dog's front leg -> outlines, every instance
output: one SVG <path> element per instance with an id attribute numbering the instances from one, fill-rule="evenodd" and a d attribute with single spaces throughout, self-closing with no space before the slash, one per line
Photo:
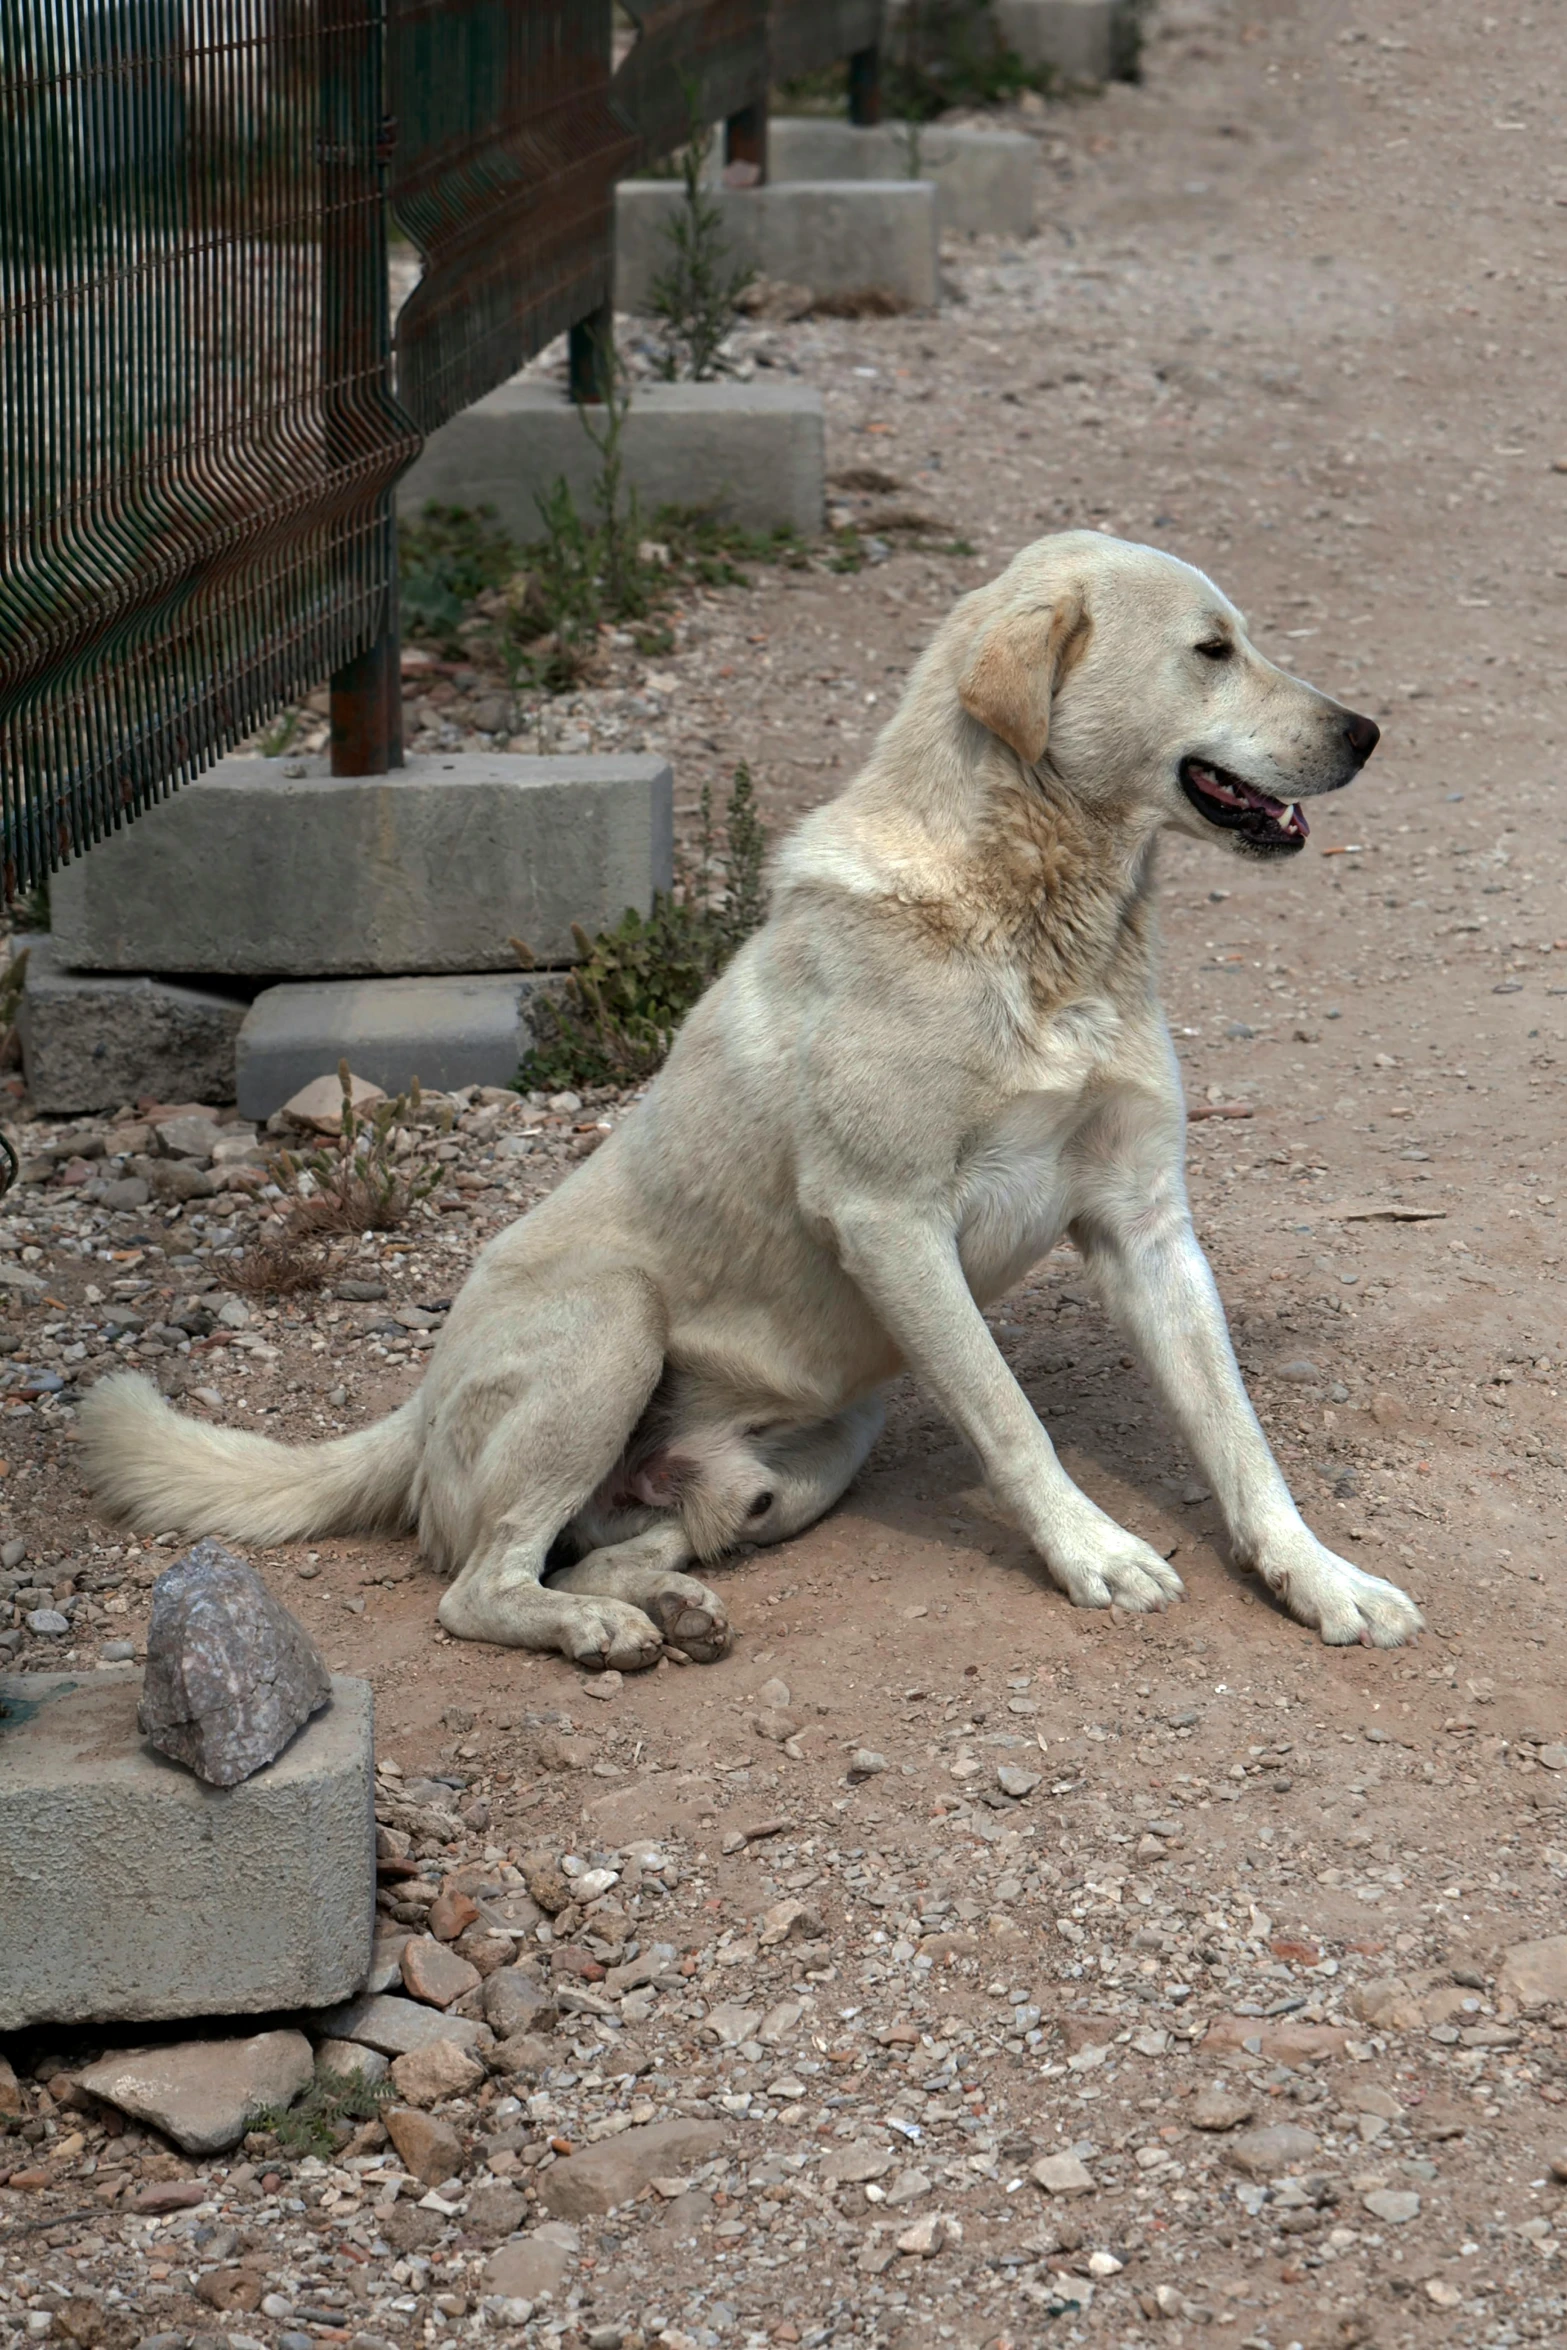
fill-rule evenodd
<path id="1" fill-rule="evenodd" d="M 1422 1628 L 1419 1611 L 1399 1588 L 1334 1555 L 1306 1527 L 1269 1446 L 1243 1383 L 1211 1270 L 1195 1236 L 1183 1196 L 1168 1184 L 1138 1215 L 1113 1216 L 1102 1212 L 1073 1223 L 1071 1234 L 1094 1272 L 1107 1308 L 1128 1334 L 1219 1504 L 1235 1561 L 1254 1570 L 1299 1620 L 1315 1627 L 1325 1642 L 1399 1646 Z"/>
<path id="2" fill-rule="evenodd" d="M 1057 1584 L 1080 1606 L 1155 1610 L 1183 1596 L 1179 1578 L 1157 1552 L 1119 1526 L 1071 1482 L 1033 1409 L 1011 1375 L 967 1286 L 952 1232 L 897 1212 L 875 1208 L 833 1217 L 842 1263 L 917 1377 L 924 1382 L 974 1450 L 994 1497 L 1035 1546 Z"/>

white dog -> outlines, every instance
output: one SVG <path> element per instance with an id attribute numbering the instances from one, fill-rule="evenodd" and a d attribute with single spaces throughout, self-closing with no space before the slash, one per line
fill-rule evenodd
<path id="1" fill-rule="evenodd" d="M 1327 1550 L 1302 1521 L 1246 1395 L 1184 1193 L 1184 1102 L 1157 991 L 1154 898 L 1158 834 L 1170 827 L 1252 857 L 1289 857 L 1307 838 L 1299 802 L 1349 784 L 1377 743 L 1378 727 L 1264 660 L 1234 607 L 1197 570 L 1152 549 L 1074 532 L 1033 544 L 943 623 L 857 781 L 802 823 L 779 857 L 770 917 L 688 1019 L 651 1093 L 596 1155 L 478 1257 L 415 1397 L 377 1427 L 306 1450 L 182 1420 L 139 1378 L 105 1380 L 81 1414 L 88 1476 L 105 1509 L 137 1525 L 270 1543 L 351 1528 L 416 1526 L 425 1555 L 453 1578 L 438 1614 L 453 1635 L 561 1651 L 587 1666 L 645 1667 L 667 1639 L 706 1659 L 729 1641 L 722 1601 L 683 1569 L 734 1545 L 797 1535 L 841 1497 L 877 1436 L 884 1384 L 906 1368 L 932 1393 L 976 1453 L 992 1495 L 1076 1605 L 1155 1610 L 1182 1596 L 1176 1573 L 1076 1488 L 998 1350 L 981 1309 L 1070 1234 L 1219 1502 L 1232 1553 L 1327 1641 L 1398 1645 L 1421 1626 L 1408 1597 Z"/>

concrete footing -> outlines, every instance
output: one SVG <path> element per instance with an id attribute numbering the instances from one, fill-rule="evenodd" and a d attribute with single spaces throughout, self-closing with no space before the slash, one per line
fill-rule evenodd
<path id="1" fill-rule="evenodd" d="M 637 386 L 620 441 L 626 485 L 635 490 L 644 517 L 661 505 L 696 506 L 750 531 L 787 527 L 809 536 L 823 529 L 825 452 L 822 394 L 814 387 L 793 381 L 778 384 L 716 383 Z M 601 460 L 578 411 L 552 384 L 514 381 L 480 400 L 436 432 L 398 487 L 399 511 L 413 519 L 429 501 L 472 508 L 488 504 L 512 534 L 526 543 L 541 536 L 539 499 L 564 477 L 580 514 L 590 514 Z"/>
<path id="2" fill-rule="evenodd" d="M 860 181 L 877 183 L 928 179 L 936 188 L 939 229 L 967 234 L 1030 235 L 1034 224 L 1034 182 L 1038 143 L 1023 133 L 891 123 L 869 128 L 827 118 L 773 117 L 768 124 L 769 168 L 776 182 Z"/>
<path id="3" fill-rule="evenodd" d="M 58 963 L 72 970 L 234 975 L 250 979 L 516 970 L 509 938 L 522 936 L 541 965 L 574 959 L 573 922 L 595 932 L 671 885 L 673 850 L 672 775 L 667 763 L 653 756 L 533 758 L 503 754 L 419 755 L 392 775 L 334 779 L 321 758 L 292 763 L 231 757 L 62 870 L 52 884 L 53 939 Z"/>
<path id="4" fill-rule="evenodd" d="M 57 940 L 46 934 L 25 939 L 30 961 L 18 1024 L 31 1107 L 42 1114 L 69 1115 L 111 1110 L 140 1096 L 223 1105 L 233 1100 L 235 1042 L 248 1007 L 246 999 L 158 978 L 111 974 L 83 975 L 65 968 Z"/>
<path id="5" fill-rule="evenodd" d="M 938 298 L 937 194 L 930 180 L 852 181 L 777 182 L 753 189 L 711 191 L 722 212 L 730 266 L 747 265 L 768 278 L 807 287 L 819 297 L 880 296 L 911 309 L 934 309 Z M 616 307 L 626 311 L 649 312 L 654 281 L 671 263 L 668 228 L 684 199 L 680 185 L 669 180 L 622 181 L 616 191 Z"/>
<path id="6" fill-rule="evenodd" d="M 425 1088 L 446 1091 L 467 1084 L 509 1086 L 533 1040 L 528 1007 L 540 991 L 560 988 L 560 977 L 517 973 L 284 984 L 258 994 L 238 1034 L 235 1063 L 237 1097 L 242 1117 L 265 1120 L 316 1077 L 334 1071 L 345 1056 L 354 1072 L 391 1094 L 407 1091 L 416 1077 Z"/>
<path id="7" fill-rule="evenodd" d="M 996 0 L 996 19 L 1004 41 L 1031 67 L 1049 66 L 1071 81 L 1098 83 L 1130 75 L 1136 67 L 1146 0 Z"/>
<path id="8" fill-rule="evenodd" d="M 113 1668 L 80 1674 L 0 1676 L 0 2031 L 36 2024 L 188 2018 L 324 2006 L 353 1995 L 368 1972 L 375 1911 L 372 1700 L 367 1682 L 335 1676 L 332 1699 L 270 1766 L 236 1788 L 212 1788 L 144 1744 L 136 1725 L 140 1671 Z"/>

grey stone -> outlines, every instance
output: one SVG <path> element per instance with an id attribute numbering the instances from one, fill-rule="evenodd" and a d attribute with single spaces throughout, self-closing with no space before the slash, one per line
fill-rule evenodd
<path id="1" fill-rule="evenodd" d="M 1069 80 L 1094 83 L 1132 75 L 1137 63 L 1143 0 L 996 0 L 996 17 L 1004 41 L 1031 67 L 1049 66 Z"/>
<path id="2" fill-rule="evenodd" d="M 379 777 L 333 778 L 323 756 L 300 761 L 305 773 L 282 776 L 276 762 L 232 756 L 56 875 L 51 899 L 57 954 L 75 969 L 307 978 L 516 969 L 509 938 L 522 936 L 542 966 L 574 960 L 573 921 L 593 932 L 617 921 L 629 905 L 644 913 L 673 874 L 672 776 L 666 761 L 650 756 L 535 758 L 492 754 L 412 755 L 403 769 Z"/>
<path id="3" fill-rule="evenodd" d="M 1226 2157 L 1233 2166 L 1252 2178 L 1267 2179 L 1280 2175 L 1292 2166 L 1307 2162 L 1316 2154 L 1318 2142 L 1313 2134 L 1295 2124 L 1281 2123 L 1246 2131 L 1229 2141 L 1225 2149 Z"/>
<path id="4" fill-rule="evenodd" d="M 936 188 L 927 180 L 869 182 L 849 180 L 778 183 L 743 191 L 713 189 L 732 265 L 748 265 L 767 278 L 808 287 L 816 297 L 877 293 L 913 309 L 934 309 L 939 295 Z M 669 265 L 669 228 L 684 198 L 677 181 L 622 181 L 616 189 L 616 308 L 639 313 L 651 310 L 653 281 Z"/>
<path id="5" fill-rule="evenodd" d="M 493 2245 L 510 2236 L 521 2227 L 527 2215 L 528 2205 L 519 2190 L 504 2182 L 483 2183 L 470 2191 L 464 2229 L 479 2238 L 481 2243 Z"/>
<path id="6" fill-rule="evenodd" d="M 539 2202 L 555 2216 L 573 2220 L 608 2211 L 634 2199 L 657 2177 L 677 2176 L 714 2156 L 727 2135 L 721 2124 L 698 2120 L 679 2120 L 632 2127 L 616 2136 L 557 2161 L 539 2176 Z"/>
<path id="7" fill-rule="evenodd" d="M 246 1001 L 161 979 L 90 976 L 71 970 L 59 944 L 48 936 L 31 941 L 28 974 L 18 1021 L 26 1080 L 34 1112 L 57 1115 L 105 1111 L 149 1093 L 163 1099 L 197 1098 L 221 1104 L 232 1101 L 234 1041 L 246 1011 Z M 53 876 L 53 890 L 69 896 L 79 864 Z M 140 1198 L 108 1200 L 109 1206 L 144 1206 L 145 1191 Z"/>
<path id="8" fill-rule="evenodd" d="M 856 2184 L 879 2180 L 894 2167 L 895 2156 L 888 2148 L 866 2141 L 857 2141 L 829 2149 L 822 2159 L 820 2175 L 824 2181 L 839 2184 Z"/>
<path id="9" fill-rule="evenodd" d="M 520 1967 L 513 1965 L 499 1969 L 485 1980 L 482 1998 L 485 2018 L 500 2039 L 504 2040 L 517 2033 L 542 2030 L 555 2020 L 555 2004 L 532 1977 Z"/>
<path id="10" fill-rule="evenodd" d="M 239 1033 L 236 1049 L 236 1084 L 241 1109 L 249 1116 L 268 1118 L 314 1078 L 346 1056 L 356 1071 L 390 1095 L 406 1091 L 415 1077 L 427 1088 L 443 1091 L 470 1084 L 509 1085 L 533 1040 L 528 1008 L 540 993 L 558 990 L 560 979 L 514 971 L 510 974 L 285 983 L 259 993 Z"/>
<path id="11" fill-rule="evenodd" d="M 329 2039 L 318 2043 L 315 2052 L 315 2064 L 318 2074 L 328 2078 L 344 2079 L 372 2086 L 386 2078 L 390 2063 L 385 2055 L 362 2044 L 347 2040 Z"/>
<path id="12" fill-rule="evenodd" d="M 134 2052 L 109 2054 L 76 2076 L 81 2087 L 135 2119 L 152 2124 L 189 2154 L 214 2154 L 235 2145 L 263 2110 L 291 2105 L 313 2078 L 313 2061 L 309 2041 L 297 2030 L 280 2030 L 248 2038 L 192 2042 Z"/>
<path id="13" fill-rule="evenodd" d="M 824 527 L 825 461 L 823 402 L 819 389 L 792 380 L 781 384 L 727 383 L 639 385 L 634 391 L 622 438 L 625 478 L 648 518 L 661 505 L 699 506 L 745 529 L 787 527 L 811 536 Z M 412 519 L 428 501 L 493 506 L 500 521 L 524 543 L 541 534 L 538 499 L 564 477 L 580 513 L 589 510 L 601 462 L 576 409 L 552 384 L 513 381 L 473 404 L 432 435 L 419 459 L 398 484 L 399 511 Z"/>
<path id="14" fill-rule="evenodd" d="M 375 1913 L 372 1702 L 367 1682 L 335 1677 L 331 1705 L 316 1715 L 269 1770 L 231 1789 L 212 1788 L 150 1749 L 137 1733 L 138 1674 L 132 1667 L 0 1678 L 0 2032 L 41 2022 L 138 2021 L 326 2006 L 351 1994 L 366 1976 Z"/>
<path id="15" fill-rule="evenodd" d="M 1025 133 L 890 122 L 872 128 L 824 117 L 774 116 L 768 122 L 768 171 L 773 182 L 862 181 L 929 180 L 936 187 L 938 226 L 943 231 L 1027 237 L 1033 229 L 1037 142 Z"/>
<path id="16" fill-rule="evenodd" d="M 1093 2191 L 1095 2182 L 1080 2157 L 1068 2150 L 1042 2157 L 1033 2164 L 1029 2174 L 1034 2183 L 1050 2194 L 1070 2196 Z"/>
<path id="17" fill-rule="evenodd" d="M 502 2246 L 490 2259 L 483 2274 L 486 2293 L 531 2301 L 558 2293 L 581 2242 L 577 2230 L 562 2221 L 550 2221 Z"/>
<path id="18" fill-rule="evenodd" d="M 204 1540 L 157 1578 L 153 1591 L 139 1725 L 151 1744 L 215 1786 L 233 1786 L 272 1763 L 310 1716 L 331 1700 L 331 1678 L 308 1632 L 274 1597 L 254 1569 L 215 1541 Z"/>
<path id="19" fill-rule="evenodd" d="M 39 1608 L 28 1613 L 25 1620 L 27 1627 L 33 1634 L 43 1637 L 62 1637 L 70 1631 L 71 1626 L 68 1618 L 54 1608 Z"/>
<path id="20" fill-rule="evenodd" d="M 1418 2217 L 1421 2209 L 1421 2197 L 1412 2190 L 1375 2189 L 1362 2196 L 1363 2207 L 1375 2217 L 1388 2224 L 1397 2225 L 1406 2224 Z"/>
<path id="21" fill-rule="evenodd" d="M 374 1995 L 341 2004 L 316 2019 L 317 2028 L 326 2036 L 356 2041 L 392 2056 L 409 2053 L 441 2038 L 464 2048 L 484 2051 L 494 2043 L 489 2027 L 478 2020 L 444 2013 L 409 1999 L 388 1995 Z"/>

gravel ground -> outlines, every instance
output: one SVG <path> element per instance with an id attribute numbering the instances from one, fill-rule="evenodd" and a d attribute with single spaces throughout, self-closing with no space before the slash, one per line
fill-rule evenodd
<path id="1" fill-rule="evenodd" d="M 329 1540 L 256 1559 L 338 1668 L 367 1674 L 378 1698 L 387 1932 L 452 1926 L 465 1891 L 482 1911 L 458 1939 L 545 2027 L 499 2034 L 483 2079 L 431 2110 L 457 2134 L 453 2172 L 430 2187 L 375 2121 L 319 2164 L 260 2142 L 193 2164 L 69 2088 L 86 2040 L 28 2036 L 0 2166 L 0 2329 L 77 2340 L 452 2342 L 522 2327 L 533 2342 L 993 2344 L 1501 2345 L 1561 2339 L 1567 2001 L 1560 1147 L 1567 939 L 1560 804 L 1567 447 L 1558 433 L 1566 183 L 1549 140 L 1567 25 L 1383 0 L 1163 9 L 1144 86 L 1040 114 L 1040 234 L 1023 246 L 954 246 L 941 318 L 755 327 L 746 354 L 823 384 L 832 455 L 845 506 L 889 553 L 854 576 L 807 568 L 688 600 L 667 659 L 609 648 L 612 683 L 550 712 L 588 740 L 669 751 L 684 811 L 744 755 L 778 823 L 849 774 L 930 623 L 1028 535 L 1085 518 L 1193 556 L 1248 608 L 1261 643 L 1382 718 L 1384 747 L 1286 876 L 1255 874 L 1182 842 L 1167 859 L 1167 999 L 1193 1102 L 1192 1195 L 1263 1419 L 1318 1530 L 1418 1593 L 1432 1629 L 1413 1652 L 1325 1652 L 1225 1565 L 1205 1496 L 1063 1248 L 992 1317 L 1001 1343 L 1086 1488 L 1144 1537 L 1176 1550 L 1191 1603 L 1168 1619 L 1073 1615 L 987 1510 L 962 1451 L 911 1387 L 844 1507 L 800 1541 L 725 1572 L 738 1638 L 728 1662 L 589 1684 L 559 1662 L 450 1643 L 433 1625 L 437 1588 L 405 1540 Z M 154 1107 L 19 1135 L 31 1180 L 4 1205 L 6 1645 L 23 1668 L 138 1653 L 162 1546 L 129 1544 L 87 1516 L 72 1457 L 72 1396 L 113 1358 L 143 1362 L 191 1411 L 300 1438 L 361 1423 L 405 1396 L 476 1246 L 560 1178 L 627 1105 L 483 1097 L 432 1106 L 407 1149 L 439 1164 L 440 1186 L 400 1232 L 345 1243 L 327 1295 L 264 1305 L 234 1288 L 276 1143 L 228 1126 L 175 1177 Z M 571 2152 L 603 2141 L 632 2200 L 586 2209 Z M 163 2216 L 137 2206 L 177 2176 L 203 2199 Z M 456 679 L 438 741 L 472 739 Z M 634 2133 L 677 2116 L 710 2129 L 648 2144 Z"/>

